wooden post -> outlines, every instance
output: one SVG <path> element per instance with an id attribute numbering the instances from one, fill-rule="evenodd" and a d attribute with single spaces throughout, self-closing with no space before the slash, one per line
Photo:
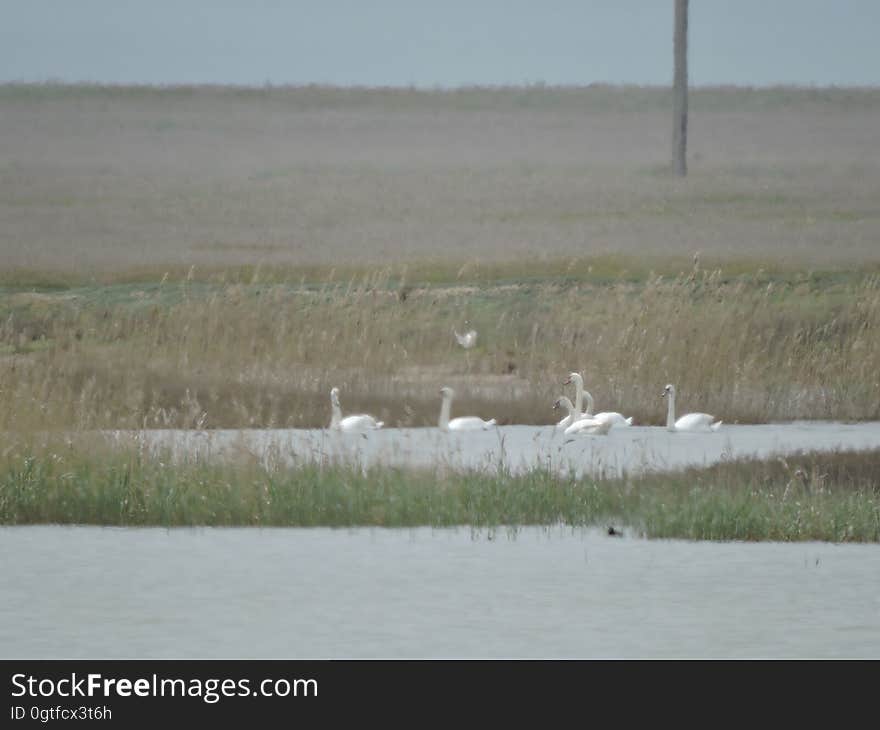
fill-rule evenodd
<path id="1" fill-rule="evenodd" d="M 688 91 L 687 68 L 687 44 L 688 0 L 675 0 L 674 37 L 673 129 L 673 171 L 675 175 L 683 176 L 687 174 L 686 154 L 687 132 L 687 97 Z"/>

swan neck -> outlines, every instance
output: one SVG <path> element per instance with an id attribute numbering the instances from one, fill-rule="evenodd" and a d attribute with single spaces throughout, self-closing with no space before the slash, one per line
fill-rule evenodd
<path id="1" fill-rule="evenodd" d="M 587 402 L 587 407 L 585 411 L 586 415 L 590 416 L 593 414 L 594 402 L 593 398 L 589 391 L 584 391 L 583 394 Z"/>
<path id="2" fill-rule="evenodd" d="M 451 398 L 445 394 L 442 400 L 438 425 L 440 429 L 446 429 L 448 426 L 451 407 Z"/>
<path id="3" fill-rule="evenodd" d="M 331 402 L 331 407 L 332 413 L 330 427 L 335 428 L 340 423 L 342 416 L 341 409 L 339 405 L 335 402 Z"/>
<path id="4" fill-rule="evenodd" d="M 583 401 L 584 395 L 583 380 L 581 376 L 575 373 L 572 377 L 575 383 L 576 391 L 576 397 L 574 407 L 577 414 L 581 413 L 583 408 Z"/>
<path id="5" fill-rule="evenodd" d="M 668 401 L 667 406 L 667 430 L 675 430 L 675 396 L 674 392 L 670 392 L 667 396 Z"/>

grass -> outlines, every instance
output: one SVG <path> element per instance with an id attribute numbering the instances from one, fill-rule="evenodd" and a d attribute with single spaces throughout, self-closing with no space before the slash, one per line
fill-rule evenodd
<path id="1" fill-rule="evenodd" d="M 233 272 L 222 276 L 56 289 L 0 288 L 0 427 L 11 430 L 170 427 L 321 427 L 329 420 L 329 388 L 341 387 L 343 410 L 371 412 L 390 426 L 421 426 L 436 423 L 441 384 L 456 388 L 456 412 L 476 410 L 503 423 L 545 424 L 553 421 L 552 406 L 569 371 L 581 370 L 600 410 L 619 410 L 642 424 L 663 423 L 665 411 L 659 394 L 666 382 L 677 384 L 681 409 L 711 412 L 729 423 L 801 419 L 870 420 L 880 418 L 880 277 L 871 271 L 732 274 L 695 265 L 675 275 L 627 271 L 628 259 L 569 262 L 568 276 L 542 276 L 537 268 L 502 280 L 496 271 L 461 265 L 459 282 L 419 282 L 407 268 L 362 271 L 343 278 L 331 272 L 322 280 L 285 280 L 286 271 Z M 451 335 L 467 321 L 480 332 L 476 349 L 464 352 Z"/>
<path id="2" fill-rule="evenodd" d="M 66 524 L 194 526 L 419 526 L 616 525 L 616 529 L 648 537 L 708 540 L 801 540 L 880 542 L 880 451 L 811 453 L 785 459 L 727 461 L 712 467 L 621 478 L 579 479 L 539 469 L 516 476 L 502 469 L 459 473 L 393 469 L 363 470 L 356 465 L 304 464 L 295 468 L 256 463 L 210 464 L 197 461 L 173 464 L 161 455 L 146 456 L 135 449 L 110 451 L 105 447 L 59 444 L 8 448 L 0 461 L 0 524 Z"/>

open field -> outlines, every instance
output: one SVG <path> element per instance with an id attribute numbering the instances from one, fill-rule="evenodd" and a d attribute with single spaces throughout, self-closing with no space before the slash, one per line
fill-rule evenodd
<path id="1" fill-rule="evenodd" d="M 356 466 L 329 466 L 316 462 L 292 469 L 282 464 L 247 462 L 223 465 L 194 461 L 172 464 L 170 458 L 148 457 L 135 449 L 112 450 L 92 444 L 51 442 L 38 446 L 21 443 L 8 446 L 0 458 L 0 524 L 32 524 L 36 523 L 188 526 L 192 525 L 313 526 L 403 526 L 604 525 L 650 537 L 724 540 L 769 540 L 880 541 L 880 451 L 808 453 L 786 458 L 732 460 L 707 468 L 615 478 L 575 478 L 540 469 L 516 475 L 503 469 L 447 472 L 385 468 L 364 471 Z"/>
<path id="2" fill-rule="evenodd" d="M 375 269 L 393 263 L 457 272 L 464 263 L 500 268 L 514 277 L 535 269 L 549 275 L 572 259 L 610 256 L 638 262 L 640 268 L 686 265 L 698 250 L 704 265 L 793 270 L 856 268 L 880 262 L 880 91 L 873 89 L 697 89 L 691 93 L 690 176 L 684 181 L 669 178 L 671 100 L 667 90 L 623 87 L 474 89 L 436 91 L 305 88 L 177 88 L 8 85 L 0 87 L 0 270 L 6 283 L 73 283 L 160 279 L 166 271 L 182 276 L 195 264 L 197 274 L 242 266 L 287 267 L 292 279 L 337 267 Z"/>

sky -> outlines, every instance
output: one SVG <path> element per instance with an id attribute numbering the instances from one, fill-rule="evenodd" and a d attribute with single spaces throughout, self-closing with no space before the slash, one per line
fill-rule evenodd
<path id="1" fill-rule="evenodd" d="M 0 81 L 44 81 L 159 84 L 204 83 L 252 85 L 311 84 L 440 87 L 531 84 L 576 85 L 599 83 L 665 85 L 671 83 L 673 0 L 433 0 L 315 0 L 311 2 L 259 0 L 0 0 Z M 880 0 L 690 0 L 689 69 L 691 85 L 880 85 Z"/>

